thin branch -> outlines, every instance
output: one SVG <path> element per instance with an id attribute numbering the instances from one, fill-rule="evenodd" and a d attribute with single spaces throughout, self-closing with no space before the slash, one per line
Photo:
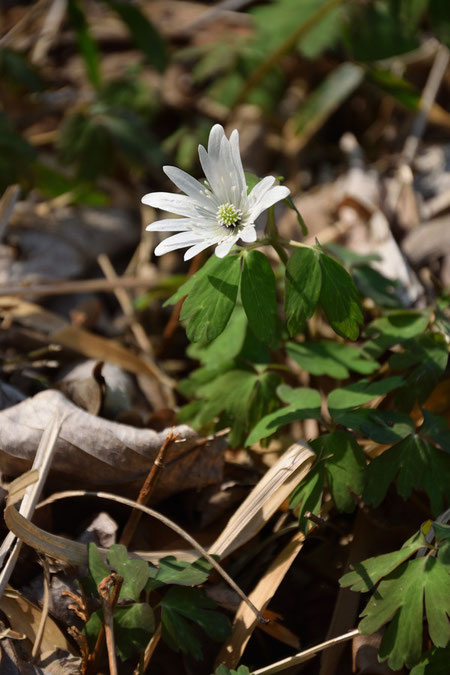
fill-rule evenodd
<path id="1" fill-rule="evenodd" d="M 411 133 L 406 140 L 402 155 L 403 163 L 410 165 L 416 154 L 420 140 L 422 137 L 427 124 L 430 111 L 435 99 L 443 78 L 447 70 L 450 59 L 450 53 L 448 49 L 445 45 L 441 45 L 437 52 L 421 97 L 420 104 L 420 109 L 414 121 Z"/>
<path id="2" fill-rule="evenodd" d="M 44 584 L 43 603 L 41 616 L 32 651 L 32 660 L 35 660 L 40 651 L 42 641 L 44 634 L 45 626 L 48 615 L 50 592 L 50 576 L 48 560 L 44 557 L 42 561 L 44 576 Z"/>
<path id="3" fill-rule="evenodd" d="M 124 314 L 130 321 L 130 327 L 133 333 L 137 343 L 142 351 L 147 354 L 153 355 L 153 349 L 150 341 L 147 336 L 143 327 L 136 319 L 135 311 L 131 297 L 125 288 L 119 287 L 114 289 L 114 293 Z M 114 283 L 120 278 L 116 273 L 114 268 L 109 258 L 106 254 L 100 254 L 97 259 L 99 265 L 108 281 Z"/>
<path id="4" fill-rule="evenodd" d="M 110 675 L 118 675 L 116 654 L 114 638 L 113 613 L 114 607 L 117 601 L 123 581 L 123 577 L 113 573 L 98 583 L 98 591 L 102 602 L 103 612 L 103 618 L 104 632 L 106 638 Z M 113 594 L 110 598 L 110 589 L 113 585 Z"/>
<path id="5" fill-rule="evenodd" d="M 253 672 L 253 675 L 271 675 L 282 671 L 309 660 L 322 651 L 338 644 L 349 640 L 360 634 L 357 628 L 353 630 L 340 636 L 333 638 L 311 648 L 292 656 L 257 670 Z"/>
<path id="6" fill-rule="evenodd" d="M 25 282 L 18 284 L 4 284 L 0 290 L 0 296 L 35 297 L 43 297 L 47 296 L 73 294 L 89 292 L 113 292 L 118 288 L 125 288 L 129 289 L 142 288 L 151 288 L 156 285 L 154 280 L 149 280 L 139 277 L 120 277 L 114 280 L 102 279 L 88 279 L 68 281 L 54 280 L 42 281 L 38 284 Z M 164 282 L 164 278 L 160 282 Z"/>
<path id="7" fill-rule="evenodd" d="M 158 479 L 161 471 L 164 467 L 164 461 L 165 455 L 170 444 L 176 440 L 180 434 L 174 434 L 172 429 L 165 438 L 141 489 L 137 501 L 138 504 L 148 505 L 149 499 Z M 124 528 L 120 541 L 124 546 L 128 547 L 130 543 L 142 516 L 142 512 L 134 508 Z"/>
<path id="8" fill-rule="evenodd" d="M 134 670 L 134 675 L 140 675 L 140 673 L 145 673 L 149 665 L 151 659 L 158 645 L 161 638 L 162 632 L 162 625 L 160 622 L 154 633 L 146 647 L 144 654 L 143 662 L 141 670 L 139 670 L 139 667 Z"/>

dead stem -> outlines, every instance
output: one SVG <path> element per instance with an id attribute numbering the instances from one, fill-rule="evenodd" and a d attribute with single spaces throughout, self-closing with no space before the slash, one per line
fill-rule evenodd
<path id="1" fill-rule="evenodd" d="M 41 616 L 34 644 L 32 650 L 32 660 L 35 660 L 39 654 L 42 641 L 44 634 L 45 626 L 48 614 L 50 593 L 50 573 L 47 558 L 43 557 L 41 561 L 43 567 L 44 579 L 43 603 Z"/>
<path id="2" fill-rule="evenodd" d="M 113 573 L 98 583 L 98 591 L 101 599 L 103 611 L 103 624 L 99 632 L 94 650 L 90 657 L 86 671 L 86 675 L 94 675 L 97 673 L 105 639 L 106 638 L 110 675 L 118 675 L 115 651 L 113 624 L 113 618 L 114 608 L 119 597 L 121 587 L 123 583 L 123 577 L 117 574 Z M 111 586 L 114 588 L 111 596 L 110 591 Z"/>
<path id="3" fill-rule="evenodd" d="M 165 455 L 170 444 L 176 440 L 180 434 L 174 434 L 172 429 L 163 442 L 156 458 L 139 493 L 137 500 L 137 504 L 147 505 L 153 490 L 159 477 L 161 471 L 164 467 L 164 461 Z M 142 512 L 134 509 L 131 514 L 124 528 L 120 541 L 124 546 L 128 547 L 130 543 L 142 516 Z"/>

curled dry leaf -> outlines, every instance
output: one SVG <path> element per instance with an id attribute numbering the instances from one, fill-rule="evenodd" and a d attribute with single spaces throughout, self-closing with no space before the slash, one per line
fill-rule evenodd
<path id="1" fill-rule="evenodd" d="M 58 391 L 48 390 L 0 412 L 0 462 L 4 473 L 15 477 L 30 467 L 43 430 L 49 423 L 57 410 L 63 420 L 53 460 L 50 481 L 57 478 L 59 487 L 65 484 L 74 487 L 90 488 L 126 484 L 135 491 L 147 474 L 169 430 L 158 432 L 147 429 L 140 429 L 96 417 L 77 407 Z M 222 476 L 225 442 L 223 438 L 214 438 L 205 442 L 189 427 L 182 425 L 173 430 L 180 435 L 167 451 L 163 480 L 159 481 L 154 494 L 154 501 L 163 499 L 182 490 L 198 488 L 220 481 Z"/>

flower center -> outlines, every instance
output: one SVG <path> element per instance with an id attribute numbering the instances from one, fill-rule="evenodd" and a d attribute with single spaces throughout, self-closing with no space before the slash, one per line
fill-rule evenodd
<path id="1" fill-rule="evenodd" d="M 216 216 L 219 224 L 227 228 L 233 228 L 237 226 L 243 215 L 241 210 L 237 208 L 231 203 L 225 203 L 218 207 Z"/>

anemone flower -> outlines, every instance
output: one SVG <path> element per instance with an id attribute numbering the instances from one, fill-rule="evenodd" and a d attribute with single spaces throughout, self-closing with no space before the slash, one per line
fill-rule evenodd
<path id="1" fill-rule="evenodd" d="M 256 240 L 255 220 L 264 211 L 277 202 L 287 197 L 290 191 L 286 186 L 274 185 L 276 179 L 270 175 L 257 183 L 249 193 L 240 155 L 238 130 L 234 130 L 228 140 L 222 126 L 217 124 L 211 129 L 207 151 L 201 144 L 198 151 L 201 165 L 207 180 L 204 185 L 179 168 L 170 166 L 163 167 L 164 172 L 185 195 L 160 192 L 149 193 L 142 198 L 143 203 L 182 217 L 159 220 L 148 226 L 147 230 L 161 232 L 178 232 L 164 240 L 155 248 L 155 255 L 161 255 L 180 248 L 188 247 L 183 259 L 188 260 L 210 246 L 216 246 L 215 253 L 220 259 L 225 256 L 239 239 L 249 244 Z"/>

